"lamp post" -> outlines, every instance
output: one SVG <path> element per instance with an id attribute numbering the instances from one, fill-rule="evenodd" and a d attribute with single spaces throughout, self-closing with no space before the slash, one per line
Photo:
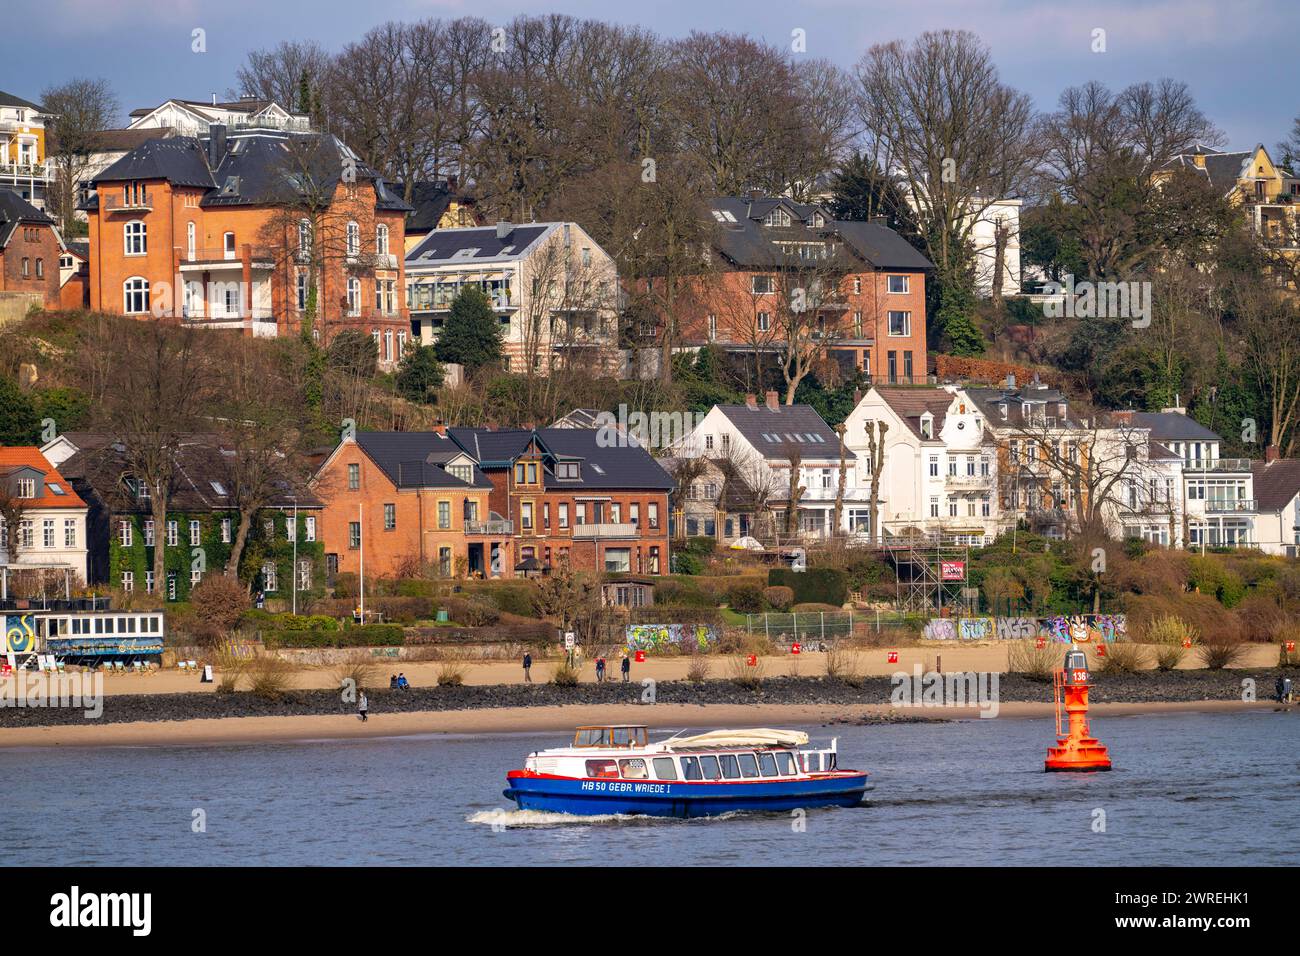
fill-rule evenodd
<path id="1" fill-rule="evenodd" d="M 299 530 L 298 513 L 298 503 L 296 495 L 290 495 L 294 507 L 293 517 L 292 565 L 291 569 L 292 585 L 292 613 L 297 616 L 297 579 L 298 571 L 297 546 Z"/>

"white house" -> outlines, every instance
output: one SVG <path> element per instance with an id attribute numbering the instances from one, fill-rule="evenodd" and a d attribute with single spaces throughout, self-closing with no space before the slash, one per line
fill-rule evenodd
<path id="1" fill-rule="evenodd" d="M 997 463 L 996 446 L 983 413 L 961 387 L 949 385 L 938 388 L 874 386 L 847 417 L 845 443 L 857 454 L 856 483 L 863 496 L 870 497 L 871 469 L 868 434 L 884 424 L 883 442 L 884 454 L 880 479 L 881 533 L 886 536 L 916 533 L 956 537 L 959 541 L 978 546 L 992 541 L 998 533 Z"/>
<path id="2" fill-rule="evenodd" d="M 1292 557 L 1300 556 L 1300 460 L 1270 458 L 1252 463 L 1253 491 L 1256 498 L 1255 539 L 1254 544 L 1264 552 Z"/>
<path id="3" fill-rule="evenodd" d="M 612 368 L 617 359 L 617 269 L 613 259 L 575 222 L 513 224 L 501 221 L 493 226 L 433 230 L 406 254 L 407 301 L 413 328 L 424 346 L 436 342 L 455 298 L 465 286 L 478 286 L 492 303 L 504 334 L 504 350 L 508 370 L 523 372 L 530 363 L 535 371 L 546 372 L 566 359 L 586 367 Z"/>
<path id="4" fill-rule="evenodd" d="M 797 505 L 797 529 L 802 536 L 829 537 L 834 531 L 867 533 L 870 509 L 867 493 L 855 481 L 856 457 L 851 449 L 845 448 L 846 484 L 839 529 L 834 528 L 834 506 L 838 491 L 841 452 L 839 436 L 812 407 L 804 405 L 781 406 L 774 391 L 769 391 L 763 404 L 751 395 L 743 405 L 715 405 L 692 431 L 673 449 L 677 457 L 702 457 L 730 462 L 752 491 L 765 500 L 774 514 L 777 531 L 785 529 L 785 515 L 789 508 L 792 465 L 798 464 L 797 486 L 803 489 Z"/>
<path id="5" fill-rule="evenodd" d="M 87 505 L 38 448 L 27 446 L 0 448 L 0 497 L 18 527 L 10 528 L 4 517 L 0 514 L 0 550 L 4 551 L 9 572 L 31 569 L 69 569 L 78 583 L 85 583 L 87 576 Z"/>

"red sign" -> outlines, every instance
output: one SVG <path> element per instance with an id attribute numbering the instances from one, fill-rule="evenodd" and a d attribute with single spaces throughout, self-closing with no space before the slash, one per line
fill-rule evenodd
<path id="1" fill-rule="evenodd" d="M 887 662 L 893 664 L 898 662 L 898 651 L 889 651 L 888 654 Z"/>
<path id="2" fill-rule="evenodd" d="M 1104 644 L 1099 644 L 1097 647 L 1097 657 L 1106 657 L 1106 648 Z"/>
<path id="3" fill-rule="evenodd" d="M 965 561 L 940 561 L 940 576 L 942 581 L 960 581 L 965 580 Z"/>
<path id="4" fill-rule="evenodd" d="M 1296 643 L 1295 641 L 1287 641 L 1285 646 L 1288 653 L 1292 653 L 1295 651 Z"/>
<path id="5" fill-rule="evenodd" d="M 1192 642 L 1190 638 L 1184 638 L 1182 645 L 1185 648 L 1191 648 Z"/>
<path id="6" fill-rule="evenodd" d="M 1046 643 L 1045 638 L 1039 636 L 1036 640 L 1035 645 L 1037 649 L 1043 649 Z"/>
<path id="7" fill-rule="evenodd" d="M 747 659 L 747 666 L 757 666 L 757 655 L 749 655 Z"/>
<path id="8" fill-rule="evenodd" d="M 801 653 L 801 645 L 797 642 L 791 645 L 791 653 L 796 655 Z"/>
<path id="9" fill-rule="evenodd" d="M 637 650 L 635 653 L 635 658 L 634 658 L 637 663 L 644 663 L 646 659 L 645 652 L 644 650 Z"/>

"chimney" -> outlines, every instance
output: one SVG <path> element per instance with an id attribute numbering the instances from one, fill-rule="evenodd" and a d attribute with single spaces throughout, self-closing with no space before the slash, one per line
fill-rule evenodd
<path id="1" fill-rule="evenodd" d="M 862 396 L 861 389 L 855 387 L 854 394 L 854 406 L 856 407 L 861 401 Z"/>
<path id="2" fill-rule="evenodd" d="M 1269 444 L 1265 450 L 1265 460 L 1268 464 L 1278 460 L 1279 456 L 1279 450 L 1277 445 Z"/>
<path id="3" fill-rule="evenodd" d="M 767 390 L 766 395 L 766 405 L 769 410 L 776 411 L 779 407 L 778 396 L 776 390 Z"/>
<path id="4" fill-rule="evenodd" d="M 498 221 L 496 225 L 496 235 L 498 240 L 503 242 L 510 237 L 513 231 L 514 227 L 509 221 Z"/>
<path id="5" fill-rule="evenodd" d="M 1014 374 L 1009 373 L 1006 377 L 1005 387 L 1008 389 L 1014 389 L 1016 385 L 1016 379 Z"/>
<path id="6" fill-rule="evenodd" d="M 217 103 L 217 95 L 214 91 L 211 95 L 212 106 L 216 107 Z"/>
<path id="7" fill-rule="evenodd" d="M 746 406 L 751 410 L 755 410 L 757 406 L 757 401 L 755 393 L 748 393 L 745 397 Z"/>
<path id="8" fill-rule="evenodd" d="M 432 427 L 432 431 L 437 434 L 444 437 L 446 436 L 447 426 L 440 418 Z"/>
<path id="9" fill-rule="evenodd" d="M 208 159 L 210 168 L 214 170 L 219 166 L 227 151 L 227 142 L 226 138 L 227 128 L 224 124 L 209 124 Z"/>

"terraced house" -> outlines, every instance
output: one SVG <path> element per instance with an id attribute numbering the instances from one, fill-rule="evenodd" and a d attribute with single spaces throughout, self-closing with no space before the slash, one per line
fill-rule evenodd
<path id="1" fill-rule="evenodd" d="M 93 309 L 135 316 L 175 316 L 187 324 L 266 337 L 300 334 L 304 328 L 325 345 L 342 329 L 357 329 L 374 337 L 381 366 L 392 367 L 400 359 L 411 326 L 404 304 L 403 227 L 408 207 L 335 136 L 286 130 L 236 129 L 213 123 L 203 135 L 147 139 L 93 178 L 94 193 L 84 203 L 90 222 L 90 302 Z"/>
<path id="2" fill-rule="evenodd" d="M 45 122 L 48 116 L 43 107 L 16 95 L 0 91 L 0 187 L 12 188 L 25 200 L 40 209 L 44 209 L 47 194 L 55 178 L 53 163 L 47 159 Z"/>
<path id="3" fill-rule="evenodd" d="M 70 575 L 68 584 L 86 583 L 87 577 L 87 506 L 64 475 L 36 447 L 2 447 L 0 451 L 0 502 L 4 503 L 0 517 L 0 547 L 5 553 L 9 573 L 41 569 L 56 571 L 66 570 Z"/>
<path id="4" fill-rule="evenodd" d="M 442 432 L 360 432 L 344 438 L 319 467 L 311 482 L 313 490 L 324 502 L 321 530 L 326 546 L 326 572 L 331 581 L 339 572 L 381 577 L 420 574 L 493 577 L 511 576 L 512 523 L 489 511 L 492 486 L 471 456 Z"/>
<path id="5" fill-rule="evenodd" d="M 223 573 L 236 543 L 241 516 L 229 464 L 239 450 L 224 446 L 216 436 L 192 435 L 176 451 L 176 479 L 170 491 L 165 525 L 155 528 L 148 486 L 132 477 L 121 447 L 105 434 L 69 432 L 55 438 L 40 449 L 87 505 L 88 584 L 102 584 L 129 593 L 159 594 L 169 601 L 184 601 L 206 573 Z M 285 479 L 267 505 L 256 514 L 239 563 L 239 577 L 270 599 L 290 600 L 292 594 L 311 594 L 324 588 L 320 526 L 321 502 L 308 490 Z M 154 580 L 153 557 L 156 547 L 165 548 L 165 580 Z"/>

